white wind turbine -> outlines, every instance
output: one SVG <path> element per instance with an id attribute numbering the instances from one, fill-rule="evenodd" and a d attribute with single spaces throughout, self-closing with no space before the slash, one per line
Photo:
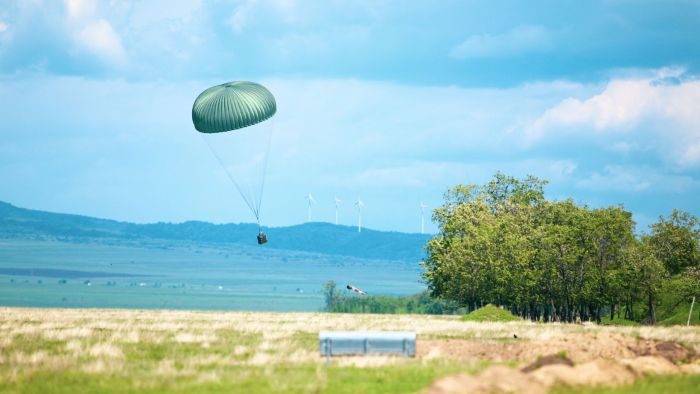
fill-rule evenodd
<path id="1" fill-rule="evenodd" d="M 338 225 L 338 210 L 339 206 L 342 201 L 336 196 L 334 196 L 335 212 L 335 224 Z"/>
<path id="2" fill-rule="evenodd" d="M 358 211 L 358 232 L 361 232 L 362 219 L 361 212 L 363 207 L 365 206 L 363 202 L 358 198 L 354 205 L 357 207 Z"/>
<path id="3" fill-rule="evenodd" d="M 311 222 L 311 206 L 316 203 L 316 201 L 312 194 L 310 192 L 308 195 L 304 197 L 308 202 L 307 218 L 307 222 Z"/>
<path id="4" fill-rule="evenodd" d="M 424 234 L 425 230 L 424 222 L 425 214 L 425 208 L 429 207 L 426 205 L 421 201 L 420 204 L 421 223 L 421 234 Z"/>

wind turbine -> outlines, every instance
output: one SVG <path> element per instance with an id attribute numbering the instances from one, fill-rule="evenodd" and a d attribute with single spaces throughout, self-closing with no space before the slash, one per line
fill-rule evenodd
<path id="1" fill-rule="evenodd" d="M 429 206 L 425 205 L 421 200 L 420 205 L 421 223 L 421 234 L 424 234 L 425 230 L 424 221 L 424 210 Z"/>
<path id="2" fill-rule="evenodd" d="M 361 232 L 361 227 L 362 223 L 361 216 L 361 211 L 364 206 L 364 203 L 358 198 L 354 205 L 357 207 L 358 211 L 358 232 Z"/>
<path id="3" fill-rule="evenodd" d="M 339 206 L 342 201 L 336 196 L 334 196 L 335 210 L 335 224 L 338 225 L 338 210 Z"/>
<path id="4" fill-rule="evenodd" d="M 311 222 L 311 206 L 316 203 L 316 201 L 312 194 L 310 192 L 308 195 L 304 197 L 308 202 L 307 221 L 307 222 Z"/>

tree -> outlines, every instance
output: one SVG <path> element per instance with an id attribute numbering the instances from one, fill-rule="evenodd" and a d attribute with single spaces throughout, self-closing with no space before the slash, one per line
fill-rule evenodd
<path id="1" fill-rule="evenodd" d="M 533 269 L 535 250 L 531 247 L 533 242 L 533 222 L 536 217 L 536 205 L 544 201 L 543 187 L 547 182 L 532 176 L 520 180 L 497 173 L 487 185 L 458 185 L 445 192 L 445 204 L 434 211 L 433 219 L 440 227 L 440 235 L 429 241 L 427 246 L 428 256 L 423 265 L 426 269 L 424 276 L 428 283 L 431 295 L 457 301 L 461 305 L 475 308 L 486 302 L 509 306 L 528 316 L 539 316 L 535 305 L 543 300 L 531 290 L 537 286 L 537 273 Z"/>
<path id="2" fill-rule="evenodd" d="M 505 307 L 524 318 L 549 321 L 600 320 L 605 310 L 613 317 L 616 309 L 620 312 L 623 302 L 637 299 L 625 292 L 626 278 L 633 274 L 637 280 L 640 268 L 649 271 L 653 264 L 625 265 L 626 251 L 634 241 L 634 225 L 630 212 L 619 206 L 597 209 L 580 206 L 570 200 L 554 202 L 545 200 L 543 188 L 547 182 L 531 175 L 521 180 L 498 173 L 485 185 L 458 185 L 445 193 L 445 204 L 434 211 L 433 219 L 438 225 L 440 234 L 428 242 L 423 274 L 432 296 L 454 301 L 470 309 L 489 303 Z M 654 306 L 659 297 L 652 283 L 648 279 L 645 288 Z M 632 305 L 625 305 L 626 310 L 632 310 Z"/>
<path id="3" fill-rule="evenodd" d="M 679 210 L 674 209 L 671 213 L 668 218 L 659 217 L 659 222 L 651 225 L 651 233 L 648 241 L 650 242 L 656 256 L 664 265 L 671 275 L 676 275 L 691 267 L 696 267 L 700 266 L 700 224 L 697 217 L 689 213 Z"/>
<path id="4" fill-rule="evenodd" d="M 325 311 L 332 311 L 337 302 L 341 295 L 337 288 L 336 281 L 330 280 L 325 282 L 322 286 L 322 291 L 324 296 L 325 304 Z"/>
<path id="5" fill-rule="evenodd" d="M 639 293 L 643 297 L 646 304 L 646 315 L 645 322 L 648 324 L 656 324 L 656 308 L 659 302 L 660 295 L 667 278 L 667 272 L 664 266 L 656 255 L 649 237 L 642 237 L 641 241 L 637 241 L 628 250 L 628 256 L 629 262 L 633 268 L 634 276 L 630 285 L 634 285 Z"/>

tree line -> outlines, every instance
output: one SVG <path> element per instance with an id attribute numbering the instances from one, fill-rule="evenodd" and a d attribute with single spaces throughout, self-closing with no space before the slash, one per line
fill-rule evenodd
<path id="1" fill-rule="evenodd" d="M 431 297 L 427 291 L 412 295 L 404 296 L 391 296 L 383 295 L 369 296 L 347 295 L 339 290 L 335 281 L 330 280 L 323 283 L 322 290 L 324 297 L 324 311 L 339 313 L 365 313 L 388 314 L 459 314 L 464 313 L 464 309 L 454 301 Z"/>
<path id="2" fill-rule="evenodd" d="M 524 318 L 548 322 L 601 321 L 606 315 L 655 325 L 657 308 L 663 297 L 682 303 L 700 294 L 700 228 L 697 217 L 676 209 L 667 217 L 662 217 L 641 235 L 636 233 L 632 214 L 621 205 L 602 208 L 591 208 L 571 200 L 553 201 L 545 199 L 544 188 L 547 182 L 531 175 L 521 179 L 498 173 L 484 185 L 458 185 L 445 192 L 444 204 L 432 212 L 439 229 L 438 235 L 426 244 L 427 257 L 423 263 L 425 279 L 432 297 L 456 303 L 470 311 L 489 303 L 501 306 Z"/>

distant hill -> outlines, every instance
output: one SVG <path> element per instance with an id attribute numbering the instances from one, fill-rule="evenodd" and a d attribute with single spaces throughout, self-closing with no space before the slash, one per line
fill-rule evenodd
<path id="1" fill-rule="evenodd" d="M 126 240 L 157 239 L 256 245 L 257 225 L 245 223 L 241 224 L 215 224 L 198 221 L 190 221 L 182 223 L 167 223 L 137 224 L 77 215 L 56 213 L 20 208 L 0 201 L 0 238 L 45 238 L 70 239 L 74 241 L 97 239 L 122 239 Z M 423 259 L 425 254 L 423 247 L 431 235 L 378 231 L 364 228 L 360 234 L 355 227 L 343 226 L 317 222 L 287 227 L 265 228 L 271 242 L 262 247 L 366 258 L 391 260 L 418 261 Z"/>

